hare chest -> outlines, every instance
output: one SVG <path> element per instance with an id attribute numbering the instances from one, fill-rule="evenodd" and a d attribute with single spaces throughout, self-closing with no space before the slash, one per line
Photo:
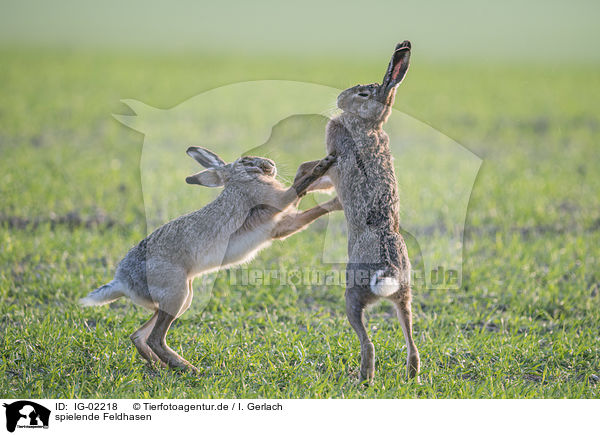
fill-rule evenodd
<path id="1" fill-rule="evenodd" d="M 223 266 L 233 265 L 249 261 L 262 249 L 270 245 L 272 239 L 271 235 L 275 222 L 270 221 L 261 224 L 255 227 L 250 231 L 243 231 L 238 233 L 234 233 L 231 237 L 228 244 L 223 261 Z"/>

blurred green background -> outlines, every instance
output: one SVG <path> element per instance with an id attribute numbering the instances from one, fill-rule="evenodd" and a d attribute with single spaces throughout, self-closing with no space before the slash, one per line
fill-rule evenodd
<path id="1" fill-rule="evenodd" d="M 290 6 L 275 2 L 164 3 L 150 2 L 1 2 L 0 16 L 0 397 L 569 397 L 598 397 L 600 307 L 600 179 L 597 159 L 600 136 L 600 74 L 596 2 L 347 2 L 342 5 L 316 1 Z M 205 373 L 200 377 L 145 367 L 127 338 L 149 314 L 122 300 L 109 307 L 82 310 L 74 302 L 88 291 L 109 280 L 124 252 L 146 235 L 146 219 L 139 173 L 143 136 L 112 119 L 112 113 L 132 114 L 119 100 L 136 99 L 163 110 L 218 86 L 252 80 L 293 80 L 341 88 L 379 80 L 395 43 L 406 38 L 413 42 L 412 66 L 394 107 L 455 140 L 483 159 L 469 203 L 463 249 L 463 287 L 452 291 L 414 291 L 415 338 L 423 360 L 422 386 L 406 381 L 404 339 L 390 306 L 381 303 L 370 312 L 369 325 L 377 353 L 376 382 L 370 389 L 356 388 L 359 343 L 345 319 L 342 286 L 267 285 L 231 286 L 227 273 L 218 274 L 213 297 L 206 304 L 196 303 L 175 325 L 168 336 L 170 345 Z M 324 242 L 326 220 L 260 254 L 251 265 L 268 269 L 330 269 L 311 253 Z M 289 119 L 274 130 L 271 145 L 322 141 L 322 120 Z M 434 209 L 426 221 L 444 220 Z M 430 194 L 446 187 L 438 180 Z M 411 189 L 410 179 L 400 188 Z"/>
<path id="2" fill-rule="evenodd" d="M 293 4 L 275 1 L 242 2 L 238 1 L 202 2 L 190 1 L 166 2 L 137 0 L 128 2 L 108 0 L 99 7 L 92 1 L 60 0 L 55 2 L 3 0 L 0 34 L 2 41 L 50 46 L 143 50 L 150 53 L 188 51 L 257 55 L 274 54 L 346 57 L 356 60 L 387 54 L 393 41 L 409 38 L 416 44 L 418 56 L 431 60 L 509 60 L 545 61 L 556 63 L 574 60 L 588 62 L 600 59 L 596 45 L 600 32 L 596 23 L 600 7 L 597 2 L 581 0 L 570 2 L 551 0 L 484 2 L 474 0 L 406 2 L 379 0 L 365 2 L 350 0 L 343 3 L 309 0 Z"/>

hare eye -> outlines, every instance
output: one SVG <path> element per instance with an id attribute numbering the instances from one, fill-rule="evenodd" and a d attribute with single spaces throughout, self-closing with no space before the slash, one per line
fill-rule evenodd
<path id="1" fill-rule="evenodd" d="M 358 94 L 358 96 L 363 97 L 368 97 L 369 95 L 369 94 L 365 92 L 362 92 Z"/>

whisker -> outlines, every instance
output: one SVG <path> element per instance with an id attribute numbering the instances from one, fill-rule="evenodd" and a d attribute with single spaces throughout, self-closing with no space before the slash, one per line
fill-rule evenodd
<path id="1" fill-rule="evenodd" d="M 338 114 L 340 110 L 337 106 L 337 101 L 334 101 L 325 109 L 320 113 L 321 115 L 326 117 L 331 118 Z"/>

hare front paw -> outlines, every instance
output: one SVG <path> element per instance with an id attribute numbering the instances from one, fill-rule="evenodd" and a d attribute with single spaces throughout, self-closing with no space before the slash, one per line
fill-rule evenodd
<path id="1" fill-rule="evenodd" d="M 327 156 L 318 163 L 314 168 L 312 172 L 313 175 L 321 176 L 322 175 L 336 162 L 337 156 L 333 154 L 330 154 Z"/>

